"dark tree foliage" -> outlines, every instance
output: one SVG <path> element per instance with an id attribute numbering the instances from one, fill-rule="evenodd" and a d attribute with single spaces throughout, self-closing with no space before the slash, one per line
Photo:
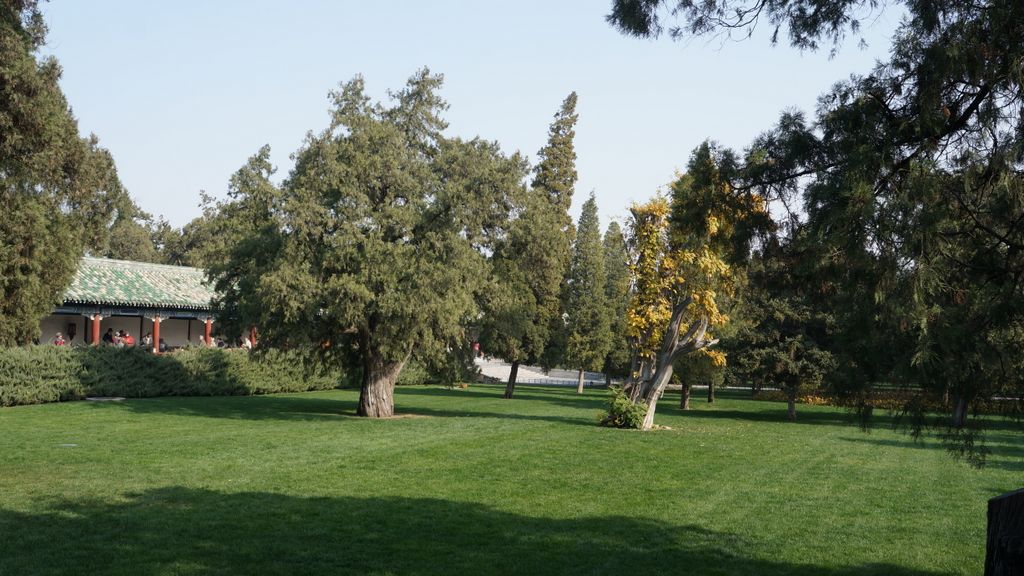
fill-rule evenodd
<path id="1" fill-rule="evenodd" d="M 99 252 L 106 243 L 110 225 L 126 197 L 109 152 L 99 147 L 96 137 L 82 138 L 58 82 L 62 70 L 53 58 L 37 59 L 36 55 L 45 38 L 45 26 L 35 1 L 0 0 L 0 205 L 5 210 L 0 222 L 0 341 L 0 345 L 27 344 L 38 335 L 39 320 L 61 301 L 61 294 L 71 280 L 79 260 L 88 248 Z"/>
<path id="2" fill-rule="evenodd" d="M 745 305 L 751 316 L 742 333 L 735 336 L 741 346 L 736 355 L 739 371 L 760 386 L 777 387 L 786 393 L 788 401 L 788 417 L 791 422 L 796 420 L 795 402 L 800 391 L 818 388 L 834 368 L 833 355 L 827 350 L 832 324 L 831 316 L 815 306 L 811 297 L 813 285 L 806 276 L 806 268 L 800 261 L 800 254 L 794 252 L 796 243 L 782 243 L 772 238 L 751 261 L 748 274 L 749 279 Z"/>
<path id="3" fill-rule="evenodd" d="M 1020 182 L 1024 159 L 1024 4 L 1017 0 L 906 1 L 907 14 L 895 36 L 889 58 L 867 73 L 838 83 L 821 98 L 813 121 L 796 112 L 784 113 L 777 126 L 753 142 L 733 183 L 736 189 L 755 189 L 790 206 L 803 202 L 803 220 L 793 215 L 807 241 L 806 258 L 814 262 L 819 305 L 835 311 L 836 332 L 833 340 L 839 393 L 863 398 L 861 415 L 871 414 L 870 390 L 880 383 L 895 383 L 944 400 L 950 416 L 941 423 L 952 450 L 978 455 L 979 437 L 966 418 L 973 404 L 996 397 L 1024 398 L 1024 386 L 1015 368 L 1022 363 L 1021 303 L 1024 299 L 1024 199 Z M 814 49 L 822 39 L 838 44 L 875 3 L 840 0 L 764 0 L 667 3 L 619 0 L 609 19 L 625 33 L 656 36 L 666 15 L 680 19 L 675 36 L 749 30 L 761 20 L 787 28 L 793 46 Z M 905 407 L 915 433 L 923 429 L 925 398 Z"/>
<path id="4" fill-rule="evenodd" d="M 847 35 L 859 33 L 862 20 L 870 17 L 874 10 L 888 3 L 884 0 L 615 0 L 607 21 L 624 33 L 640 37 L 659 37 L 665 29 L 664 19 L 682 20 L 682 23 L 673 23 L 668 26 L 669 35 L 676 39 L 694 36 L 725 33 L 750 36 L 758 24 L 766 23 L 773 28 L 771 42 L 777 43 L 780 32 L 785 30 L 793 47 L 815 50 L 825 41 L 837 47 Z"/>

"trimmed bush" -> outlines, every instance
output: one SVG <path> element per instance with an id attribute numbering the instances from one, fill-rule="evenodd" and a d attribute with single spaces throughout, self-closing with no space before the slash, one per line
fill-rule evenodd
<path id="1" fill-rule="evenodd" d="M 212 348 L 187 348 L 169 354 L 155 355 L 137 348 L 32 346 L 0 349 L 0 407 L 80 399 L 89 396 L 116 396 L 133 397 L 246 395 L 331 389 L 342 384 L 344 376 L 340 370 L 321 367 L 305 362 L 301 354 L 269 350 L 256 357 L 243 350 L 228 350 Z"/>

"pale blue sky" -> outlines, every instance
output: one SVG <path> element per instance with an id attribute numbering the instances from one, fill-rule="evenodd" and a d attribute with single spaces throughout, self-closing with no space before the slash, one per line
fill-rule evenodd
<path id="1" fill-rule="evenodd" d="M 234 0 L 167 2 L 53 0 L 41 6 L 51 30 L 44 53 L 56 55 L 65 69 L 62 84 L 84 133 L 94 132 L 113 154 L 123 181 L 142 208 L 179 226 L 198 214 L 199 190 L 224 197 L 229 176 L 263 144 L 270 144 L 281 178 L 291 169 L 290 157 L 309 130 L 319 131 L 327 124 L 327 92 L 342 81 L 363 73 L 371 95 L 381 98 L 423 65 L 444 74 L 450 134 L 499 141 L 506 151 L 521 150 L 533 159 L 563 98 L 573 89 L 579 93 L 577 139 L 579 181 L 574 199 L 573 216 L 592 189 L 604 220 L 624 217 L 629 203 L 649 198 L 685 164 L 692 149 L 707 137 L 740 149 L 775 121 L 780 111 L 791 106 L 812 112 L 816 97 L 838 79 L 869 70 L 874 60 L 884 55 L 900 14 L 894 10 L 873 15 L 863 31 L 870 47 L 860 50 L 853 41 L 830 61 L 827 52 L 802 54 L 786 46 L 771 48 L 764 33 L 744 42 L 640 40 L 622 36 L 604 22 L 609 1 L 522 0 L 510 1 L 353 2 L 300 0 L 285 2 Z"/>

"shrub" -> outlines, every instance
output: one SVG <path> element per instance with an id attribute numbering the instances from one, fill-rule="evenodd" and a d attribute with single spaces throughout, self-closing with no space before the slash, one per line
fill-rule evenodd
<path id="1" fill-rule="evenodd" d="M 338 369 L 322 367 L 306 361 L 300 353 L 269 350 L 256 357 L 243 350 L 227 350 L 211 348 L 188 348 L 164 355 L 155 355 L 137 348 L 32 346 L 0 349 L 0 407 L 79 399 L 89 396 L 117 396 L 132 397 L 244 395 L 331 389 L 342 383 L 344 374 Z"/>
<path id="2" fill-rule="evenodd" d="M 607 413 L 601 416 L 600 425 L 618 428 L 633 428 L 638 429 L 642 426 L 646 411 L 646 406 L 633 403 L 619 386 L 610 388 L 611 397 L 609 400 Z"/>
<path id="3" fill-rule="evenodd" d="M 814 405 L 827 405 L 854 408 L 862 404 L 862 407 L 900 412 L 907 411 L 912 404 L 918 404 L 925 412 L 946 413 L 952 409 L 943 398 L 926 394 L 920 390 L 904 389 L 882 389 L 873 391 L 865 398 L 859 397 L 844 399 L 829 395 L 820 390 L 809 390 L 798 394 L 796 401 L 801 404 Z M 987 415 L 1012 415 L 1019 412 L 1019 406 L 1015 400 L 976 399 L 971 406 L 973 413 Z M 756 400 L 786 402 L 788 397 L 783 390 L 762 390 L 755 395 Z"/>

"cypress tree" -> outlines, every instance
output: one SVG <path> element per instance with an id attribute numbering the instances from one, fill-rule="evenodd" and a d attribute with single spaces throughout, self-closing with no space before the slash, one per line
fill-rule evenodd
<path id="1" fill-rule="evenodd" d="M 549 340 L 540 359 L 543 366 L 550 368 L 560 363 L 565 358 L 567 333 L 563 317 L 568 297 L 567 284 L 575 232 L 569 210 L 578 176 L 575 165 L 576 155 L 574 147 L 575 127 L 578 117 L 576 112 L 577 96 L 573 91 L 564 100 L 549 129 L 548 143 L 538 152 L 539 162 L 536 167 L 532 187 L 539 197 L 546 200 L 547 209 L 543 217 L 546 221 L 543 226 L 556 228 L 561 234 L 546 246 L 547 256 L 558 269 L 561 277 L 560 291 L 552 297 L 548 296 L 537 302 L 549 322 Z"/>
<path id="2" fill-rule="evenodd" d="M 604 364 L 604 370 L 609 384 L 613 376 L 619 377 L 629 375 L 630 347 L 627 335 L 626 314 L 630 296 L 630 287 L 629 252 L 619 223 L 613 221 L 609 225 L 603 241 L 606 278 L 605 289 L 609 327 L 611 334 L 611 345 Z"/>
<path id="3" fill-rule="evenodd" d="M 549 129 L 549 141 L 538 153 L 539 160 L 530 188 L 519 191 L 516 201 L 516 216 L 509 225 L 508 234 L 497 246 L 492 260 L 493 282 L 484 299 L 485 314 L 481 332 L 481 344 L 487 352 L 512 363 L 504 397 L 513 398 L 519 364 L 539 362 L 551 366 L 550 359 L 557 358 L 560 345 L 551 341 L 561 335 L 564 288 L 569 265 L 573 226 L 568 212 L 577 175 L 575 168 L 574 137 L 576 94 L 572 92 L 564 101 Z"/>
<path id="4" fill-rule="evenodd" d="M 568 285 L 566 362 L 571 366 L 578 368 L 578 394 L 583 392 L 583 376 L 585 370 L 601 370 L 611 345 L 610 316 L 607 303 L 605 260 L 596 201 L 592 193 L 590 198 L 584 203 L 574 244 Z"/>

